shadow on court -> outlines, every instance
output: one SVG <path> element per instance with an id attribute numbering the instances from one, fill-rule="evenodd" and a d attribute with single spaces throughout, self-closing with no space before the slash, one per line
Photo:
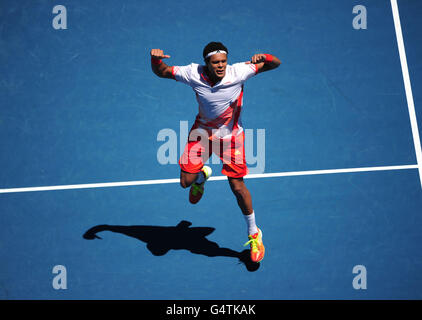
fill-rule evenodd
<path id="1" fill-rule="evenodd" d="M 209 227 L 190 227 L 192 223 L 188 221 L 181 221 L 176 227 L 150 226 L 124 226 L 102 225 L 95 226 L 91 228 L 84 233 L 83 238 L 88 240 L 101 239 L 97 234 L 98 232 L 109 231 L 123 234 L 127 236 L 135 238 L 147 244 L 147 248 L 153 255 L 158 256 L 164 255 L 170 250 L 187 250 L 195 254 L 199 254 L 211 257 L 220 257 L 218 256 L 237 258 L 240 263 L 244 264 L 248 271 L 252 272 L 258 270 L 260 264 L 251 261 L 248 249 L 238 252 L 228 248 L 222 248 L 216 243 L 205 238 L 216 229 Z"/>

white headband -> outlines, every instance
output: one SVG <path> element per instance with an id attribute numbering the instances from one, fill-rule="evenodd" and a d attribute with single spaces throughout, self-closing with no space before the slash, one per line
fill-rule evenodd
<path id="1" fill-rule="evenodd" d="M 213 55 L 218 53 L 222 53 L 227 55 L 227 52 L 223 50 L 217 50 L 212 52 L 211 52 L 206 55 L 205 59 L 206 59 Z"/>

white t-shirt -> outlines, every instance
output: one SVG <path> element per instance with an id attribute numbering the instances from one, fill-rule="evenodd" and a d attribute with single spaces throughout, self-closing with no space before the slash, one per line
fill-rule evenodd
<path id="1" fill-rule="evenodd" d="M 213 86 L 205 73 L 206 66 L 193 63 L 186 66 L 173 66 L 172 71 L 175 80 L 191 86 L 195 93 L 199 106 L 199 112 L 196 121 L 197 126 L 207 130 L 212 130 L 217 137 L 221 138 L 225 138 L 242 133 L 243 129 L 241 125 L 241 120 L 240 115 L 243 102 L 243 85 L 245 81 L 257 73 L 257 68 L 255 64 L 238 63 L 231 65 L 227 65 L 225 77 Z"/>

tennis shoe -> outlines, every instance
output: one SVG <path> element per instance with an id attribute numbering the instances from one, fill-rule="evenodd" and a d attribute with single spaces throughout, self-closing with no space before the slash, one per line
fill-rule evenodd
<path id="1" fill-rule="evenodd" d="M 203 172 L 205 178 L 204 182 L 203 182 L 199 184 L 195 182 L 191 186 L 189 194 L 189 199 L 190 203 L 195 204 L 199 202 L 199 201 L 202 197 L 204 193 L 204 185 L 207 180 L 208 180 L 212 173 L 212 169 L 208 166 L 204 166 L 201 170 L 201 172 Z"/>
<path id="2" fill-rule="evenodd" d="M 248 235 L 249 241 L 244 244 L 244 246 L 250 245 L 250 256 L 252 261 L 257 263 L 261 261 L 264 257 L 265 253 L 265 248 L 263 244 L 262 237 L 262 232 L 258 227 L 258 232 L 253 235 Z"/>

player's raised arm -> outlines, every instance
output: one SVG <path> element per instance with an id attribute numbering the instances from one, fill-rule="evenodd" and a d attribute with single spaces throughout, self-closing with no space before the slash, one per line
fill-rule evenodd
<path id="1" fill-rule="evenodd" d="M 258 69 L 258 73 L 264 72 L 267 71 L 277 68 L 281 63 L 281 62 L 276 56 L 269 54 L 255 54 L 248 63 L 252 63 L 256 65 Z"/>
<path id="2" fill-rule="evenodd" d="M 170 56 L 164 54 L 163 50 L 159 49 L 152 49 L 150 53 L 151 55 L 151 67 L 153 72 L 158 76 L 162 78 L 165 78 L 174 79 L 172 72 L 172 67 L 165 64 L 162 60 L 163 59 L 170 58 Z"/>

